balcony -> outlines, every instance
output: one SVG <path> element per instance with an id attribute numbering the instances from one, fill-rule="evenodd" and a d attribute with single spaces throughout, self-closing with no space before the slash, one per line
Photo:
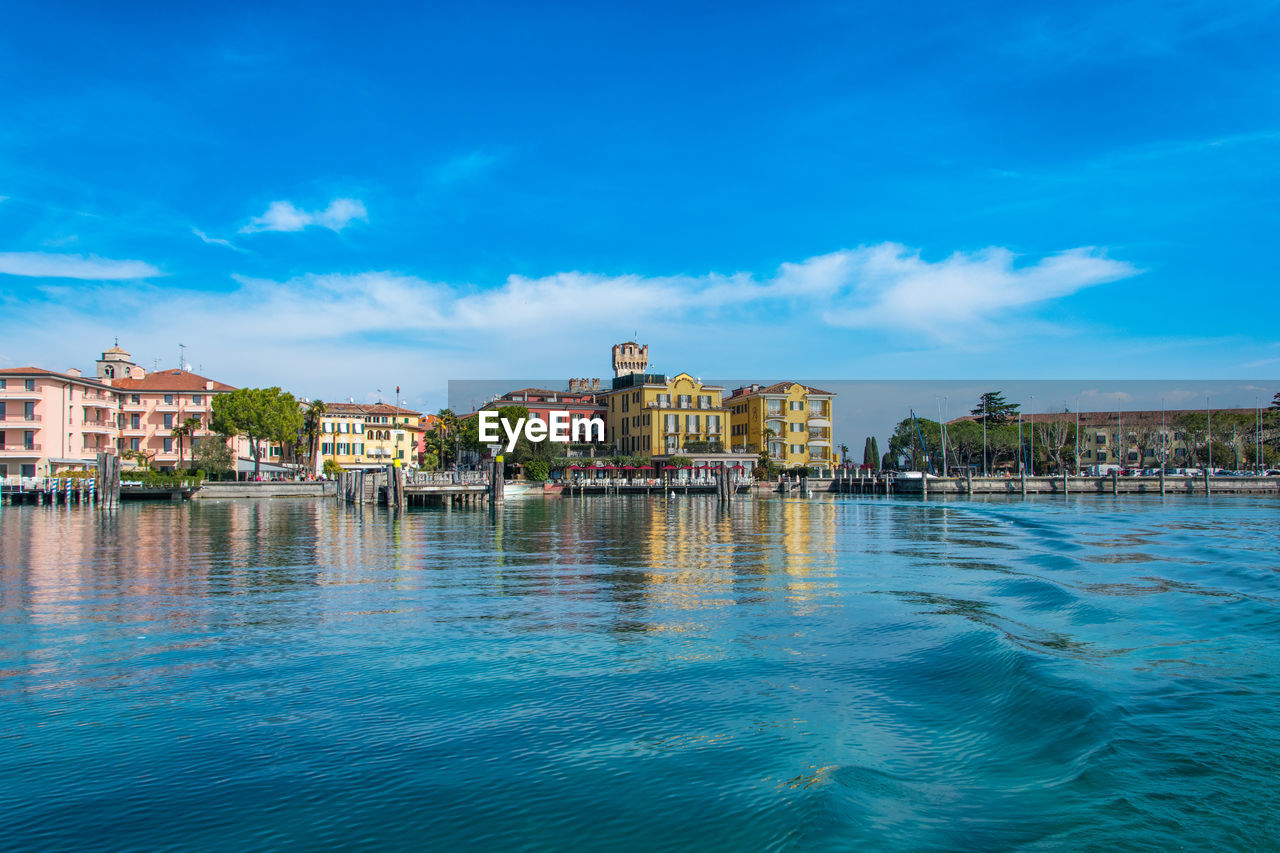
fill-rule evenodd
<path id="1" fill-rule="evenodd" d="M 39 456 L 41 453 L 41 445 L 37 443 L 8 446 L 0 446 L 0 456 L 17 456 L 21 457 L 34 456 Z"/>
<path id="2" fill-rule="evenodd" d="M 83 432 L 87 432 L 101 434 L 113 433 L 116 428 L 113 424 L 103 421 L 93 422 L 95 421 L 87 421 L 82 424 L 81 428 Z"/>
<path id="3" fill-rule="evenodd" d="M 147 404 L 140 402 L 126 402 L 121 404 L 120 409 L 125 412 L 143 412 L 147 411 Z"/>
<path id="4" fill-rule="evenodd" d="M 41 423 L 42 417 L 36 414 L 11 414 L 13 415 L 0 414 L 0 423 L 10 424 L 31 423 Z"/>
<path id="5" fill-rule="evenodd" d="M 42 400 L 43 396 L 42 392 L 38 390 L 29 390 L 9 387 L 11 388 L 0 389 L 0 400 Z"/>
<path id="6" fill-rule="evenodd" d="M 116 408 L 116 399 L 113 395 L 109 396 L 104 394 L 93 392 L 86 392 L 81 395 L 81 404 L 87 407 L 100 408 Z"/>
<path id="7" fill-rule="evenodd" d="M 82 449 L 82 455 L 90 455 L 95 456 L 99 453 L 105 453 L 109 455 L 116 455 L 117 451 L 114 447 L 106 445 L 101 446 L 84 446 Z"/>
<path id="8" fill-rule="evenodd" d="M 808 441 L 809 448 L 827 448 L 831 447 L 831 440 L 828 438 L 820 438 L 810 437 Z"/>

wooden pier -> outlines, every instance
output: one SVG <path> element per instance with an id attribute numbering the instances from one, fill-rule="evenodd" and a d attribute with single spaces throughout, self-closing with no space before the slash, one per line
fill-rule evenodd
<path id="1" fill-rule="evenodd" d="M 980 476 L 950 477 L 925 476 L 888 472 L 873 476 L 858 476 L 856 471 L 852 474 L 824 480 L 810 480 L 810 490 L 848 494 L 896 494 L 927 497 L 945 495 L 1096 495 L 1151 494 L 1165 495 L 1262 494 L 1280 495 L 1280 477 L 1250 476 L 1161 475 L 1153 476 L 1120 476 L 1115 472 L 1102 476 L 1056 475 L 1051 476 L 985 477 Z"/>
<path id="2" fill-rule="evenodd" d="M 493 476 L 492 472 L 464 472 L 408 473 L 404 468 L 387 467 L 379 470 L 346 471 L 338 475 L 336 496 L 340 501 L 350 504 L 368 504 L 402 508 L 408 506 L 443 505 L 478 505 L 501 501 L 502 478 Z"/>

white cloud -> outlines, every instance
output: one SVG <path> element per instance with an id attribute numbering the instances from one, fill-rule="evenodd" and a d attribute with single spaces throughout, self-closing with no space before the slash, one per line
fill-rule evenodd
<path id="1" fill-rule="evenodd" d="M 214 237 L 197 228 L 192 227 L 192 233 L 206 244 L 222 246 L 237 251 L 245 251 L 224 238 Z"/>
<path id="2" fill-rule="evenodd" d="M 855 358 L 873 358 L 883 365 L 885 352 L 895 352 L 894 373 L 917 358 L 925 372 L 960 369 L 962 347 L 919 353 L 949 336 L 948 323 L 983 325 L 1008 320 L 1006 343 L 1026 331 L 1053 297 L 1137 271 L 1084 248 L 1018 267 L 1006 250 L 929 261 L 898 245 L 887 244 L 832 253 L 784 266 L 767 277 L 743 273 L 670 276 L 604 275 L 572 271 L 537 277 L 514 275 L 491 287 L 433 281 L 395 271 L 303 275 L 281 280 L 235 276 L 236 287 L 216 293 L 133 284 L 78 287 L 61 322 L 69 340 L 92 341 L 118 334 L 144 362 L 173 351 L 172 317 L 200 317 L 200 323 L 186 326 L 182 338 L 209 375 L 236 384 L 280 384 L 302 394 L 358 397 L 375 387 L 436 383 L 452 378 L 603 373 L 609 345 L 637 331 L 650 346 L 656 370 L 689 370 L 701 375 L 783 378 L 799 369 L 837 376 Z M 33 333 L 9 343 L 37 363 L 54 345 Z M 30 312 L 29 304 L 0 290 L 0 308 Z M 853 347 L 846 326 L 866 324 Z M 990 339 L 980 336 L 967 350 L 989 349 Z"/>
<path id="3" fill-rule="evenodd" d="M 21 276 L 47 278 L 67 278 L 89 280 L 130 280 L 150 278 L 164 274 L 150 264 L 136 260 L 116 260 L 80 255 L 36 252 L 9 252 L 0 254 L 0 273 Z"/>
<path id="4" fill-rule="evenodd" d="M 1083 289 L 1133 276 L 1141 271 L 1129 263 L 1113 260 L 1091 246 L 1055 254 L 1030 265 L 1015 266 L 1015 254 L 1006 249 L 994 248 L 971 254 L 957 253 L 939 262 L 924 261 L 919 252 L 897 244 L 888 243 L 814 258 L 797 265 L 784 265 L 779 281 L 783 289 L 798 296 L 820 297 L 831 300 L 822 317 L 831 324 L 853 328 L 892 329 L 919 333 L 932 340 L 950 342 L 977 335 L 994 335 L 1035 305 L 1068 296 Z"/>
<path id="5" fill-rule="evenodd" d="M 355 220 L 367 221 L 367 210 L 359 199 L 339 198 L 333 200 L 325 209 L 317 211 L 305 211 L 284 200 L 272 202 L 264 214 L 254 218 L 246 225 L 240 229 L 240 233 L 253 233 L 267 231 L 290 232 L 300 231 L 314 224 L 338 232 Z"/>

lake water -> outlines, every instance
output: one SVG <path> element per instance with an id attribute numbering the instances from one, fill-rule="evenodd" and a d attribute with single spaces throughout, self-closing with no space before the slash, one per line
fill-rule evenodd
<path id="1" fill-rule="evenodd" d="M 500 850 L 1276 849 L 1280 825 L 1280 501 L 1264 498 L 1178 496 L 928 502 L 886 498 L 744 499 L 725 511 L 710 498 L 578 498 L 511 500 L 502 509 L 380 511 L 304 501 L 127 504 L 114 514 L 64 508 L 4 507 L 0 516 L 0 848 L 18 850 L 353 848 Z"/>

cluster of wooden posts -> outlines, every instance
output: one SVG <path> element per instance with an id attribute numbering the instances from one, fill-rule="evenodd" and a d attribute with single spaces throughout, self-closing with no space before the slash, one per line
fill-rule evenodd
<path id="1" fill-rule="evenodd" d="M 503 500 L 503 479 L 501 469 L 497 463 L 491 463 L 488 473 L 466 472 L 453 472 L 437 474 L 408 474 L 404 468 L 388 466 L 378 470 L 358 470 L 344 471 L 338 475 L 336 495 L 339 500 L 351 504 L 366 504 L 383 505 L 394 508 L 403 508 L 408 505 L 440 502 L 468 504 L 485 502 L 498 503 Z"/>

